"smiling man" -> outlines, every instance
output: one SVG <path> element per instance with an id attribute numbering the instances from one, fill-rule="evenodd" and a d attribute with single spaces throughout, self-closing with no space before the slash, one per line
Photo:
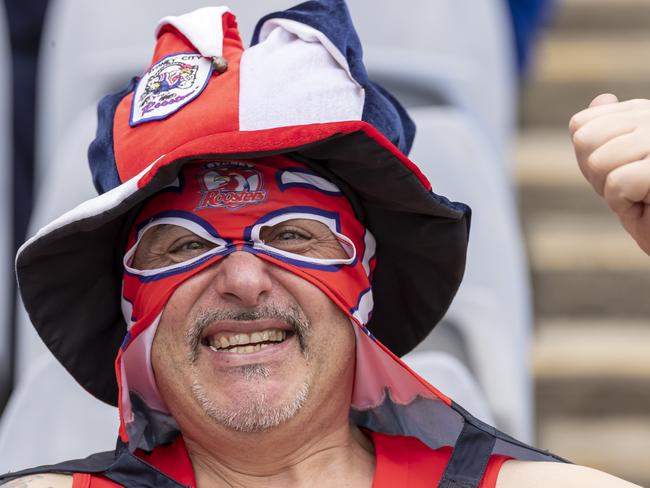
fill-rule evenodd
<path id="1" fill-rule="evenodd" d="M 335 290 L 337 280 L 347 281 L 352 272 L 366 287 L 368 278 L 357 253 L 362 250 L 364 232 L 346 198 L 340 192 L 327 194 L 309 180 L 332 186 L 303 166 L 282 157 L 246 162 L 190 163 L 182 168 L 179 180 L 183 182 L 181 193 L 165 191 L 146 202 L 135 219 L 124 264 L 126 271 L 124 295 L 133 297 L 133 313 L 145 316 L 161 291 L 142 281 L 144 275 L 150 280 L 163 275 L 170 286 L 183 279 L 164 306 L 151 349 L 151 364 L 156 382 L 138 391 L 160 392 L 144 399 L 145 404 L 164 403 L 178 425 L 194 467 L 198 485 L 217 486 L 219 481 L 248 486 L 274 478 L 287 485 L 308 486 L 315 470 L 336 486 L 371 484 L 374 464 L 372 442 L 348 418 L 355 365 L 355 336 L 348 316 L 327 296 Z M 257 180 L 265 199 L 229 205 L 204 205 L 207 177 L 214 173 L 239 172 Z M 300 469 L 290 474 L 273 473 L 278 459 L 294 464 L 311 466 L 306 477 Z M 129 384 L 143 381 L 136 368 L 126 370 Z M 279 187 L 276 182 L 285 179 L 301 185 Z M 250 473 L 252 451 L 259 465 Z M 321 275 L 327 287 L 314 280 Z M 215 465 L 214 458 L 228 461 Z"/>
<path id="2" fill-rule="evenodd" d="M 121 423 L 116 451 L 2 476 L 9 486 L 97 488 L 128 487 L 391 487 L 494 488 L 557 486 L 631 486 L 602 473 L 566 464 L 558 456 L 524 445 L 480 421 L 409 369 L 397 356 L 408 352 L 428 334 L 448 308 L 462 277 L 469 225 L 469 208 L 432 193 L 430 184 L 407 156 L 415 127 L 397 101 L 367 79 L 358 41 L 343 1 L 314 1 L 264 18 L 257 27 L 252 46 L 244 51 L 232 13 L 220 6 L 161 20 L 151 67 L 123 91 L 100 102 L 98 134 L 88 153 L 98 195 L 54 221 L 21 247 L 16 263 L 23 301 L 40 336 L 65 367 L 93 396 L 119 407 Z M 162 69 L 172 79 L 180 69 L 193 73 L 182 83 L 157 94 L 145 91 Z"/>

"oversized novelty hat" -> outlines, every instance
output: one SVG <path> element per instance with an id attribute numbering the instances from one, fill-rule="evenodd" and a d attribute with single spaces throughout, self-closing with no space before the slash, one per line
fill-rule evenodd
<path id="1" fill-rule="evenodd" d="M 430 183 L 407 157 L 415 127 L 397 101 L 369 80 L 361 58 L 361 46 L 343 1 L 311 1 L 263 18 L 256 27 L 251 48 L 243 48 L 233 15 L 224 7 L 208 7 L 183 16 L 164 18 L 157 27 L 157 42 L 152 62 L 141 78 L 134 78 L 127 88 L 100 101 L 97 136 L 88 153 L 98 197 L 88 200 L 42 229 L 18 251 L 17 274 L 23 302 L 39 335 L 67 370 L 93 395 L 110 404 L 118 403 L 114 361 L 127 330 L 120 305 L 123 270 L 120 263 L 134 211 L 149 197 L 175 180 L 182 165 L 188 161 L 245 160 L 281 155 L 304 164 L 336 185 L 347 195 L 359 219 L 376 239 L 376 268 L 372 280 L 374 312 L 366 328 L 396 355 L 404 355 L 422 341 L 445 313 L 462 279 L 470 218 L 469 208 L 432 193 Z"/>

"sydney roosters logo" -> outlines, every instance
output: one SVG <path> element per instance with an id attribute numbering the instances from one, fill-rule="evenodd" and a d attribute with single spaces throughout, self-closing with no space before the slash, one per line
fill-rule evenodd
<path id="1" fill-rule="evenodd" d="M 151 67 L 143 76 L 136 88 L 133 99 L 130 122 L 131 126 L 152 120 L 158 120 L 166 118 L 199 96 L 208 83 L 212 70 L 210 61 L 197 53 L 178 53 L 163 58 Z"/>
<path id="2" fill-rule="evenodd" d="M 201 190 L 201 198 L 197 210 L 208 208 L 218 208 L 222 207 L 236 209 L 251 204 L 259 203 L 266 200 L 267 192 L 263 187 L 263 179 L 261 174 L 250 165 L 234 162 L 226 162 L 222 163 L 207 163 L 206 170 L 199 178 Z"/>

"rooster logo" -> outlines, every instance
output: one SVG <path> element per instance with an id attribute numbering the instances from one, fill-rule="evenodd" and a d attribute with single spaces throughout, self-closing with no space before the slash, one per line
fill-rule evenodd
<path id="1" fill-rule="evenodd" d="M 207 86 L 212 72 L 211 61 L 197 53 L 178 53 L 166 57 L 160 60 L 144 73 L 137 85 L 133 97 L 130 121 L 130 125 L 134 126 L 146 121 L 164 119 L 198 97 Z"/>
<path id="2" fill-rule="evenodd" d="M 164 63 L 156 72 L 151 74 L 146 83 L 144 91 L 140 98 L 140 105 L 144 106 L 156 100 L 163 100 L 167 98 L 172 98 L 176 96 L 175 90 L 185 90 L 192 87 L 194 84 L 198 67 L 190 64 L 180 62 Z"/>
<path id="3" fill-rule="evenodd" d="M 224 191 L 251 191 L 251 186 L 248 180 L 241 174 L 233 172 L 229 172 L 228 174 L 223 174 L 213 171 L 204 175 L 204 187 L 209 190 L 214 190 L 218 189 Z"/>
<path id="4" fill-rule="evenodd" d="M 213 167 L 200 177 L 201 191 L 202 197 L 197 209 L 223 207 L 234 209 L 247 205 L 261 202 L 266 200 L 267 193 L 263 188 L 262 175 L 251 166 L 234 163 L 225 163 L 220 166 Z"/>

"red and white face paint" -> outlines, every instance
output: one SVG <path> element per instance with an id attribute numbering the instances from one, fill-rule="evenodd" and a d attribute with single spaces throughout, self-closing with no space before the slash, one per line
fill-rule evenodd
<path id="1" fill-rule="evenodd" d="M 117 362 L 122 423 L 121 436 L 126 441 L 127 428 L 135 419 L 130 395 L 136 392 L 150 410 L 166 413 L 167 409 L 157 390 L 150 361 L 150 352 L 157 325 L 164 308 L 175 289 L 187 279 L 236 251 L 248 252 L 296 274 L 316 286 L 359 326 L 364 329 L 372 310 L 370 279 L 374 265 L 375 242 L 372 236 L 357 219 L 348 200 L 334 184 L 303 165 L 282 157 L 275 157 L 253 162 L 237 161 L 192 162 L 183 167 L 176 182 L 160 191 L 146 203 L 139 213 L 131 230 L 124 260 L 123 309 L 129 330 Z M 264 230 L 294 219 L 313 220 L 327 227 L 343 249 L 334 258 L 315 255 L 264 241 Z M 159 261 L 135 268 L 133 261 L 138 246 L 147 232 L 160 225 L 174 225 L 189 231 L 203 243 L 197 250 L 176 254 L 181 258 Z M 142 429 L 128 428 L 129 432 Z"/>

